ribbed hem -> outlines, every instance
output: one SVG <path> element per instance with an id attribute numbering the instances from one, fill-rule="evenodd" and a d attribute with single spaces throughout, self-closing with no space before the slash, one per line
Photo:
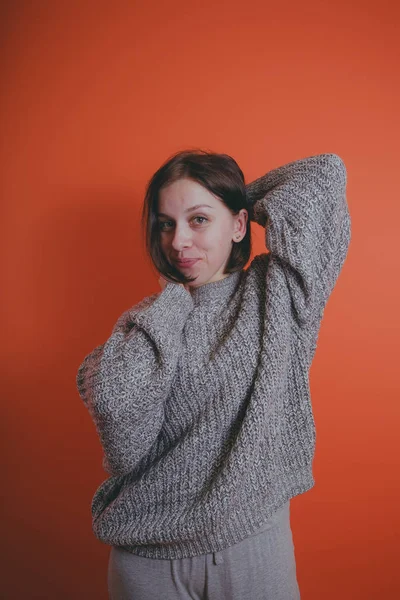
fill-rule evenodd
<path id="1" fill-rule="evenodd" d="M 309 490 L 316 484 L 310 466 L 299 472 L 289 474 L 280 489 L 274 493 L 270 493 L 262 504 L 262 511 L 259 507 L 250 505 L 244 506 L 242 511 L 235 513 L 233 518 L 227 523 L 221 531 L 210 531 L 203 539 L 180 542 L 172 542 L 167 545 L 134 545 L 116 546 L 133 554 L 147 558 L 168 560 L 186 558 L 221 551 L 251 536 L 281 507 L 293 497 Z"/>

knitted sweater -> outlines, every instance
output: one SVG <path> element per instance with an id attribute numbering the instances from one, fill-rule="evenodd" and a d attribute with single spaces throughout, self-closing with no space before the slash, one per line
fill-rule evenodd
<path id="1" fill-rule="evenodd" d="M 269 252 L 255 256 L 248 268 L 189 291 L 181 285 L 168 282 L 162 291 L 147 297 L 120 315 L 108 340 L 86 356 L 77 373 L 77 390 L 93 418 L 103 450 L 103 466 L 109 476 L 96 491 L 91 505 L 93 533 L 101 542 L 122 548 L 139 556 L 158 559 L 184 558 L 222 550 L 254 534 L 287 500 L 314 487 L 312 468 L 316 436 L 310 396 L 309 373 L 324 309 L 347 255 L 351 234 L 346 192 L 347 170 L 339 155 L 328 153 L 297 160 L 269 172 L 246 186 L 248 200 L 254 209 L 254 221 L 266 228 L 265 239 Z"/>

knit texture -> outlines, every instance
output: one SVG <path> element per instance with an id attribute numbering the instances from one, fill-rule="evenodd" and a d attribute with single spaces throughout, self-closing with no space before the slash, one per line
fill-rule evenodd
<path id="1" fill-rule="evenodd" d="M 289 499 L 314 487 L 312 468 L 316 435 L 310 395 L 309 375 L 324 309 L 346 258 L 351 236 L 351 225 L 346 196 L 347 171 L 340 156 L 330 153 L 304 158 L 277 168 L 246 185 L 248 203 L 254 208 L 254 221 L 265 228 L 265 241 L 269 252 L 255 256 L 248 268 L 189 291 L 182 286 L 169 281 L 161 292 L 151 295 L 123 313 L 117 321 L 108 340 L 88 354 L 77 371 L 77 388 L 94 422 L 104 451 L 103 466 L 109 476 L 98 488 L 91 502 L 93 534 L 102 542 L 147 558 L 170 559 L 190 557 L 222 550 L 252 535 Z"/>

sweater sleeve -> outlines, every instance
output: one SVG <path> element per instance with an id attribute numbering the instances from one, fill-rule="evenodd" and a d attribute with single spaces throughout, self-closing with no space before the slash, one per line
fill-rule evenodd
<path id="1" fill-rule="evenodd" d="M 85 357 L 77 372 L 76 382 L 79 395 L 88 409 L 95 424 L 104 451 L 103 468 L 113 476 L 124 475 L 131 471 L 148 451 L 158 435 L 164 421 L 164 402 L 169 393 L 180 353 L 182 331 L 193 304 L 192 296 L 182 285 L 168 282 L 162 292 L 149 297 L 122 314 L 113 328 L 110 338 Z"/>
<path id="2" fill-rule="evenodd" d="M 283 270 L 291 298 L 295 318 L 302 329 L 308 331 L 312 338 L 310 343 L 315 345 L 318 328 L 324 308 L 337 279 L 346 257 L 351 235 L 351 222 L 346 197 L 347 172 L 343 161 L 337 154 L 327 153 L 304 158 L 274 169 L 245 186 L 247 197 L 253 212 L 252 219 L 266 229 L 266 245 L 274 262 Z"/>

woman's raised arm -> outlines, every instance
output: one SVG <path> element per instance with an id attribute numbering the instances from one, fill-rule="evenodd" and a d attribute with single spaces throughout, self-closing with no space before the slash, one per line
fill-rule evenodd
<path id="1" fill-rule="evenodd" d="M 343 161 L 337 154 L 327 153 L 304 158 L 274 169 L 246 185 L 247 197 L 254 211 L 253 220 L 266 228 L 266 245 L 271 253 L 272 263 L 269 267 L 283 270 L 292 301 L 295 319 L 308 337 L 312 357 L 324 308 L 332 291 L 347 255 L 351 234 L 351 223 L 346 196 L 347 172 Z"/>

